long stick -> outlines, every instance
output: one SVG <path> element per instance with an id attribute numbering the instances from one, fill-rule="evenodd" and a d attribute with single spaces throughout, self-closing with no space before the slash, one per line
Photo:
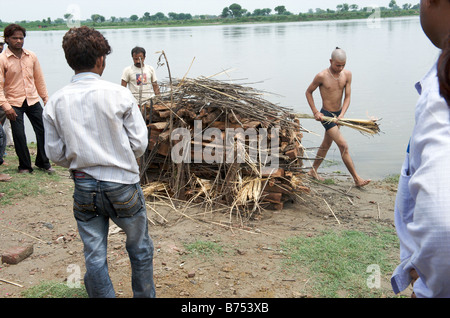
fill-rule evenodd
<path id="1" fill-rule="evenodd" d="M 24 235 L 28 236 L 45 244 L 46 244 L 48 243 L 36 237 L 21 231 L 1 225 L 3 227 L 10 230 L 15 231 Z"/>
<path id="2" fill-rule="evenodd" d="M 17 286 L 22 288 L 23 286 L 19 284 L 9 281 L 2 279 L 0 279 L 0 281 L 7 283 L 12 285 Z"/>
<path id="3" fill-rule="evenodd" d="M 340 222 L 338 218 L 336 216 L 334 212 L 329 205 L 325 199 L 323 199 L 329 209 L 337 221 L 339 225 L 340 223 Z"/>

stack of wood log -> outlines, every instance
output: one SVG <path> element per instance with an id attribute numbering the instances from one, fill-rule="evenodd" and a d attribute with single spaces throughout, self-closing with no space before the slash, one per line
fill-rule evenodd
<path id="1" fill-rule="evenodd" d="M 302 160 L 304 153 L 301 142 L 303 130 L 298 119 L 291 110 L 274 104 L 264 99 L 265 93 L 250 87 L 201 77 L 196 79 L 187 78 L 171 81 L 169 91 L 155 98 L 152 105 L 147 105 L 142 111 L 149 129 L 149 142 L 148 151 L 141 160 L 141 181 L 145 194 L 150 196 L 156 193 L 163 193 L 171 197 L 191 203 L 203 203 L 212 207 L 217 205 L 252 215 L 265 208 L 281 210 L 286 202 L 310 190 L 303 183 Z M 240 132 L 258 132 L 256 141 L 241 133 L 240 143 L 235 143 L 240 134 L 235 134 L 231 148 L 224 142 L 230 129 Z M 178 128 L 182 128 L 184 132 L 189 132 L 189 139 L 181 145 L 182 140 L 174 135 Z M 174 160 L 174 154 L 178 155 L 181 148 L 186 161 Z M 213 127 L 215 132 L 214 138 L 206 138 L 206 132 Z M 217 159 L 212 161 L 205 158 L 205 153 Z M 227 160 L 227 155 L 234 154 L 232 161 Z"/>

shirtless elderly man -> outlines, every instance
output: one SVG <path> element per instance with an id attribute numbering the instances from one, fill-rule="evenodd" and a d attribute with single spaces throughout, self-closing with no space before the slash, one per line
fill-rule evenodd
<path id="1" fill-rule="evenodd" d="M 318 151 L 314 162 L 309 174 L 316 179 L 321 179 L 317 173 L 319 167 L 331 146 L 334 140 L 340 151 L 342 159 L 354 180 L 356 186 L 361 187 L 367 185 L 370 181 L 362 178 L 357 174 L 348 149 L 348 144 L 341 133 L 338 125 L 333 122 L 324 121 L 323 116 L 332 117 L 343 118 L 350 104 L 351 92 L 352 73 L 348 70 L 344 70 L 347 58 L 344 50 L 337 48 L 331 53 L 330 66 L 316 75 L 306 92 L 306 97 L 316 120 L 321 121 L 326 131 L 321 145 Z M 313 92 L 319 87 L 323 105 L 320 111 L 316 108 L 313 96 Z"/>

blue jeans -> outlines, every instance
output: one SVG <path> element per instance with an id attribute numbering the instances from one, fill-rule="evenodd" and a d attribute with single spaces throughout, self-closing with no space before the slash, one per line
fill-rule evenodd
<path id="1" fill-rule="evenodd" d="M 109 224 L 109 218 L 126 233 L 126 248 L 131 262 L 133 295 L 140 298 L 149 297 L 155 297 L 155 291 L 153 277 L 153 243 L 148 233 L 147 215 L 143 193 L 139 184 L 129 185 L 103 181 L 99 181 L 83 173 L 75 172 L 74 177 L 75 184 L 73 209 L 79 232 L 84 245 L 84 250 L 86 269 L 84 280 L 89 297 L 96 298 L 115 298 L 115 292 L 108 272 L 107 257 L 107 244 Z"/>

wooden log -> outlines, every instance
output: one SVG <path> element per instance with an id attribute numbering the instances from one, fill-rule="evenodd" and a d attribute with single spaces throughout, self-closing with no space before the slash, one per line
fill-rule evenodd
<path id="1" fill-rule="evenodd" d="M 169 140 L 170 132 L 171 131 L 167 130 L 162 132 L 158 134 L 158 140 L 162 142 Z"/>
<path id="2" fill-rule="evenodd" d="M 162 111 L 168 110 L 176 107 L 178 105 L 174 104 L 167 103 L 165 104 L 155 104 L 152 106 L 153 110 L 157 112 Z"/>
<path id="3" fill-rule="evenodd" d="M 160 143 L 158 147 L 157 153 L 163 156 L 167 156 L 169 155 L 171 150 L 170 149 L 170 143 L 167 141 Z"/>
<path id="4" fill-rule="evenodd" d="M 293 159 L 297 158 L 299 154 L 298 155 L 298 150 L 295 148 L 290 150 L 286 152 L 285 151 L 285 155 L 289 157 L 289 159 L 293 160 Z"/>
<path id="5" fill-rule="evenodd" d="M 167 127 L 168 127 L 169 123 L 164 121 L 165 122 L 155 122 L 148 125 L 148 127 L 152 129 L 153 131 L 154 129 L 162 131 L 163 130 Z"/>
<path id="6" fill-rule="evenodd" d="M 159 117 L 163 118 L 164 119 L 169 118 L 171 113 L 173 112 L 171 110 L 167 110 L 165 111 L 160 111 L 159 113 Z"/>
<path id="7" fill-rule="evenodd" d="M 282 197 L 282 193 L 278 192 L 269 192 L 263 191 L 262 198 L 263 196 L 263 201 L 274 203 L 281 203 Z"/>
<path id="8" fill-rule="evenodd" d="M 293 192 L 291 187 L 287 185 L 281 184 L 283 185 L 279 184 L 276 183 L 272 185 L 268 184 L 265 186 L 264 191 L 270 192 L 274 192 L 285 194 L 290 194 Z"/>
<path id="9" fill-rule="evenodd" d="M 274 178 L 280 177 L 284 177 L 285 173 L 285 170 L 282 168 L 277 168 L 279 169 L 275 169 L 270 173 L 266 173 L 262 174 L 263 177 L 267 177 L 270 176 Z"/>

